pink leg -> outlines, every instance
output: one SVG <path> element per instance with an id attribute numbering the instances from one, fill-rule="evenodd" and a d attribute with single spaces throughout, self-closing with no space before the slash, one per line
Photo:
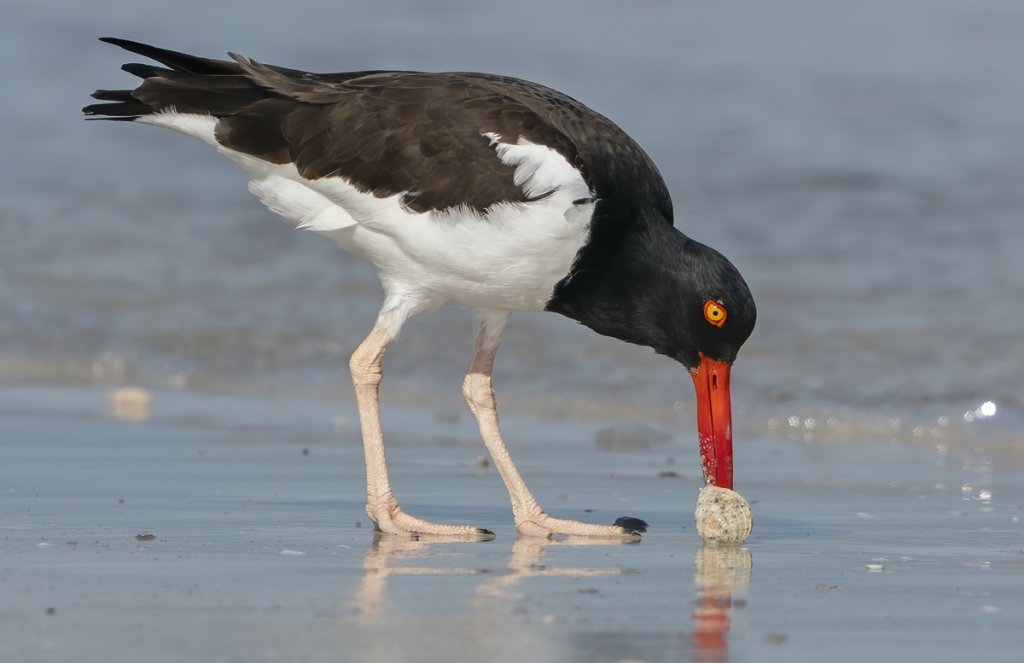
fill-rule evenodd
<path id="1" fill-rule="evenodd" d="M 382 376 L 382 357 L 393 336 L 387 325 L 379 319 L 373 330 L 352 355 L 349 363 L 357 400 L 364 447 L 367 481 L 367 513 L 379 531 L 390 534 L 440 536 L 464 539 L 483 540 L 495 538 L 490 531 L 470 526 L 441 524 L 425 521 L 411 516 L 402 511 L 391 489 L 384 450 L 379 410 L 379 386 Z"/>
<path id="2" fill-rule="evenodd" d="M 550 516 L 541 508 L 523 480 L 513 462 L 499 429 L 497 406 L 491 380 L 494 359 L 500 336 L 509 315 L 503 312 L 482 312 L 482 323 L 470 368 L 464 382 L 463 391 L 469 406 L 477 420 L 484 443 L 509 493 L 517 529 L 522 535 L 545 537 L 556 535 L 603 537 L 637 539 L 640 534 L 636 531 L 615 525 L 601 525 L 554 518 Z"/>

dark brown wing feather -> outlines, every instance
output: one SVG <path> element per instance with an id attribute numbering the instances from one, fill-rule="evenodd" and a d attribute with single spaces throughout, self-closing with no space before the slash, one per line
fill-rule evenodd
<path id="1" fill-rule="evenodd" d="M 639 146 L 610 121 L 571 98 L 552 89 L 518 79 L 481 74 L 378 71 L 316 74 L 265 65 L 232 54 L 234 62 L 205 59 L 124 40 L 104 39 L 151 58 L 170 68 L 134 64 L 124 67 L 144 79 L 135 90 L 96 92 L 97 99 L 112 102 L 85 107 L 86 114 L 124 120 L 173 108 L 179 112 L 211 114 L 219 118 L 215 138 L 226 147 L 275 163 L 294 163 L 302 176 L 313 179 L 339 175 L 380 197 L 408 191 L 403 202 L 414 211 L 447 208 L 462 204 L 482 211 L 499 202 L 526 202 L 528 197 L 513 181 L 514 169 L 500 162 L 485 133 L 497 133 L 506 143 L 524 139 L 555 149 L 580 171 L 596 196 L 619 207 L 669 206 L 667 192 L 653 164 Z M 622 186 L 624 176 L 639 185 Z"/>

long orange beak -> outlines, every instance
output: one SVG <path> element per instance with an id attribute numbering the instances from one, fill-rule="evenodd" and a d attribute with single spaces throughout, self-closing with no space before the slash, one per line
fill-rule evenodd
<path id="1" fill-rule="evenodd" d="M 729 382 L 730 364 L 711 359 L 701 354 L 701 363 L 696 371 L 691 371 L 697 398 L 697 415 L 700 453 L 705 483 L 728 489 L 733 489 L 733 453 L 731 421 L 731 406 Z"/>

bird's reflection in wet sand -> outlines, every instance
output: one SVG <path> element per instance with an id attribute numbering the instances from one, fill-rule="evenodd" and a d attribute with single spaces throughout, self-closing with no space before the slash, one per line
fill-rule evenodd
<path id="1" fill-rule="evenodd" d="M 723 663 L 729 660 L 728 635 L 732 620 L 732 610 L 735 600 L 745 596 L 749 585 L 753 557 L 747 549 L 734 545 L 713 546 L 706 545 L 697 551 L 694 560 L 694 582 L 697 594 L 695 608 L 692 614 L 693 626 L 692 644 L 694 660 L 700 663 Z"/>
<path id="2" fill-rule="evenodd" d="M 393 576 L 438 575 L 480 575 L 490 572 L 484 568 L 433 566 L 415 565 L 416 560 L 430 556 L 431 546 L 441 543 L 452 543 L 453 538 L 421 538 L 413 539 L 374 532 L 373 542 L 363 559 L 363 575 L 354 599 L 354 612 L 363 620 L 372 621 L 380 615 L 388 580 Z"/>
<path id="3" fill-rule="evenodd" d="M 544 563 L 549 548 L 555 546 L 624 545 L 582 538 L 568 538 L 560 540 L 549 540 L 527 537 L 519 537 L 514 543 L 507 564 L 507 569 L 495 577 L 480 585 L 475 592 L 475 603 L 479 604 L 498 598 L 507 598 L 512 589 L 526 578 L 559 576 L 564 577 L 585 577 L 621 575 L 622 570 L 619 566 L 602 567 L 557 567 L 549 566 Z"/>
<path id="4" fill-rule="evenodd" d="M 557 546 L 621 545 L 612 543 L 570 539 L 554 541 L 534 538 L 519 538 L 513 545 L 505 566 L 445 566 L 450 550 L 451 539 L 415 539 L 378 534 L 363 558 L 363 573 L 353 597 L 352 615 L 346 625 L 357 630 L 345 632 L 353 659 L 373 662 L 474 660 L 505 661 L 536 660 L 573 660 L 577 645 L 572 632 L 551 615 L 534 613 L 533 597 L 518 585 L 528 578 L 617 576 L 624 572 L 619 566 L 552 566 L 546 560 L 548 549 Z M 415 604 L 397 605 L 389 599 L 389 581 L 400 576 L 481 576 L 467 592 L 465 582 L 442 582 Z M 407 587 L 399 585 L 401 595 L 407 596 Z M 486 554 L 474 559 L 489 560 L 491 554 Z"/>
<path id="5" fill-rule="evenodd" d="M 561 540 L 549 540 L 520 536 L 514 543 L 505 568 L 494 569 L 467 567 L 434 566 L 417 563 L 430 557 L 432 546 L 453 543 L 451 538 L 426 538 L 412 539 L 375 533 L 374 539 L 363 560 L 363 575 L 355 596 L 354 611 L 361 619 L 372 620 L 380 615 L 386 594 L 388 579 L 397 576 L 435 575 L 486 576 L 488 580 L 479 584 L 473 594 L 473 608 L 478 609 L 492 599 L 507 598 L 509 590 L 526 578 L 549 576 L 575 577 L 620 575 L 623 570 L 619 567 L 552 567 L 544 563 L 548 547 L 556 546 L 621 545 L 579 538 L 568 538 Z"/>

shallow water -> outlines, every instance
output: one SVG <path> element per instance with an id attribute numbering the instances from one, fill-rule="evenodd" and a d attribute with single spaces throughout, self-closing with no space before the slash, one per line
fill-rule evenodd
<path id="1" fill-rule="evenodd" d="M 0 659 L 61 661 L 73 649 L 85 660 L 126 660 L 182 652 L 226 660 L 339 660 L 415 660 L 415 640 L 384 635 L 380 616 L 430 642 L 427 657 L 474 651 L 496 660 L 675 660 L 730 660 L 884 660 L 923 649 L 931 660 L 1019 659 L 1021 606 L 1024 320 L 1024 186 L 1024 6 L 1015 0 L 894 0 L 750 3 L 483 3 L 390 1 L 359 5 L 298 0 L 256 10 L 236 0 L 150 8 L 118 0 L 5 4 L 0 29 L 3 172 L 0 182 L 0 517 Z M 528 480 L 554 512 L 608 521 L 625 514 L 647 518 L 655 526 L 640 546 L 516 548 L 498 478 L 471 464 L 482 452 L 459 392 L 474 336 L 472 312 L 451 307 L 413 320 L 387 358 L 383 416 L 404 500 L 428 517 L 466 516 L 499 532 L 494 544 L 372 547 L 365 517 L 346 357 L 370 328 L 381 293 L 372 269 L 312 234 L 295 231 L 260 207 L 233 166 L 197 142 L 152 128 L 82 121 L 78 112 L 94 88 L 131 85 L 122 51 L 94 40 L 108 33 L 212 56 L 231 49 L 268 62 L 321 71 L 374 68 L 494 71 L 562 88 L 620 123 L 651 153 L 669 183 L 680 229 L 726 253 L 744 273 L 759 304 L 759 322 L 733 373 L 738 488 L 755 506 L 748 581 L 738 552 L 725 581 L 702 581 L 690 513 L 698 485 L 691 386 L 680 366 L 548 314 L 513 316 L 497 361 L 496 382 L 510 439 Z M 105 391 L 127 383 L 155 390 L 147 424 L 104 421 Z M 642 445 L 615 454 L 600 444 L 626 423 Z M 729 606 L 727 635 L 714 631 L 716 606 Z M 156 542 L 135 542 L 134 535 L 151 528 Z M 354 603 L 378 616 L 359 623 Z"/>

